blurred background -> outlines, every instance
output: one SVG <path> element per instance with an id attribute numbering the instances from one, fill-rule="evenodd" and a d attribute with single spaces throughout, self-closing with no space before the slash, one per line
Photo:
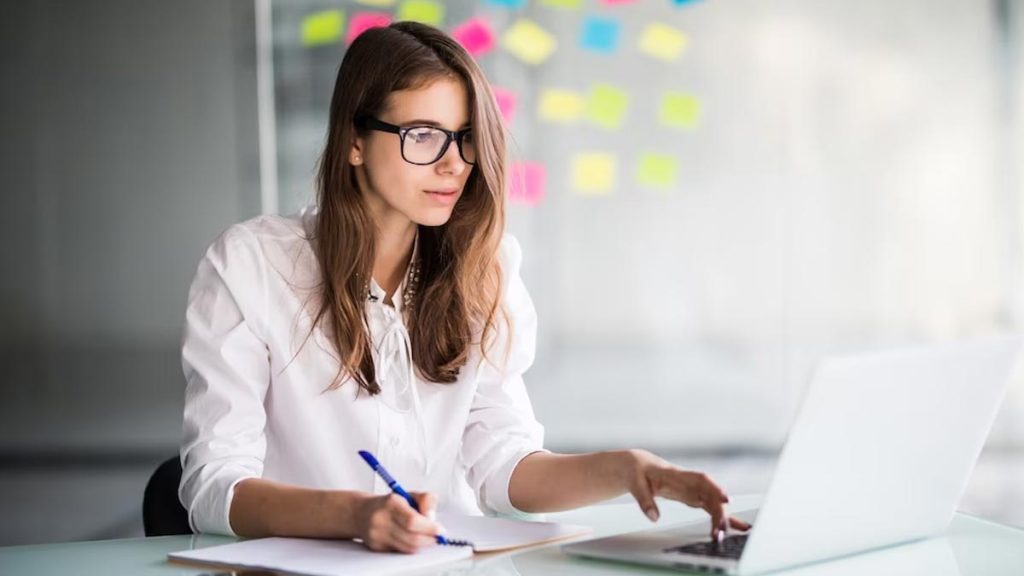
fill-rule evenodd
<path id="1" fill-rule="evenodd" d="M 523 274 L 541 316 L 537 361 L 526 377 L 550 449 L 572 451 L 631 446 L 651 449 L 686 467 L 708 470 L 733 493 L 763 491 L 816 360 L 827 353 L 924 343 L 1024 329 L 1023 0 L 477 0 L 328 0 L 21 1 L 0 5 L 0 441 L 0 545 L 142 536 L 141 493 L 156 464 L 178 452 L 184 384 L 178 351 L 187 289 L 204 248 L 228 225 L 264 213 L 292 213 L 310 203 L 335 75 L 347 43 L 364 28 L 394 19 L 421 19 L 452 33 L 473 52 L 492 82 L 512 136 L 513 177 L 508 227 L 525 249 Z M 1024 527 L 1024 381 L 1016 376 L 960 509 Z"/>

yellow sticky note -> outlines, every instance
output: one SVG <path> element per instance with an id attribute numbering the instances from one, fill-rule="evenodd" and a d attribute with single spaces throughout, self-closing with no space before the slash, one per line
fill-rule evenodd
<path id="1" fill-rule="evenodd" d="M 509 28 L 503 36 L 502 43 L 505 49 L 525 62 L 536 65 L 546 60 L 555 50 L 557 46 L 557 41 L 555 37 L 531 20 L 523 18 L 519 20 Z"/>
<path id="2" fill-rule="evenodd" d="M 309 14 L 303 19 L 301 30 L 301 43 L 305 46 L 315 46 L 337 42 L 341 39 L 344 26 L 344 13 L 339 10 L 328 10 Z"/>
<path id="3" fill-rule="evenodd" d="M 620 128 L 624 120 L 629 100 L 628 96 L 625 92 L 610 85 L 600 84 L 592 87 L 587 103 L 587 117 L 595 124 L 608 129 L 616 129 Z"/>
<path id="4" fill-rule="evenodd" d="M 396 0 L 354 0 L 358 3 L 366 6 L 370 6 L 380 8 L 389 7 L 394 5 Z"/>
<path id="5" fill-rule="evenodd" d="M 694 95 L 680 92 L 670 92 L 663 95 L 659 115 L 659 121 L 667 126 L 691 129 L 696 127 L 700 118 L 700 102 Z"/>
<path id="6" fill-rule="evenodd" d="M 582 194 L 591 195 L 606 195 L 611 193 L 615 178 L 616 166 L 616 159 L 612 154 L 602 153 L 580 153 L 575 156 L 572 163 L 572 175 L 573 187 Z"/>
<path id="7" fill-rule="evenodd" d="M 639 42 L 639 48 L 644 52 L 656 58 L 668 61 L 676 60 L 682 55 L 688 43 L 686 35 L 671 26 L 659 23 L 654 23 L 646 27 L 642 33 Z"/>
<path id="8" fill-rule="evenodd" d="M 440 3 L 429 0 L 407 0 L 400 5 L 397 16 L 397 20 L 410 20 L 438 26 L 443 22 L 444 12 L 444 6 Z"/>
<path id="9" fill-rule="evenodd" d="M 647 153 L 641 156 L 637 172 L 637 180 L 639 184 L 657 188 L 665 188 L 673 186 L 676 182 L 678 167 L 676 159 L 671 155 Z"/>
<path id="10" fill-rule="evenodd" d="M 586 100 L 580 95 L 572 91 L 556 89 L 546 89 L 541 92 L 538 108 L 538 115 L 543 120 L 554 122 L 571 123 L 580 119 L 586 108 Z"/>

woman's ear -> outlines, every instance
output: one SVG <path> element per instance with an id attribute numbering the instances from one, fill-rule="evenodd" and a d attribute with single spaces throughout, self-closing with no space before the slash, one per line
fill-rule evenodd
<path id="1" fill-rule="evenodd" d="M 362 165 L 364 161 L 363 146 L 364 142 L 362 137 L 356 137 L 350 150 L 349 161 L 350 165 L 357 166 Z"/>

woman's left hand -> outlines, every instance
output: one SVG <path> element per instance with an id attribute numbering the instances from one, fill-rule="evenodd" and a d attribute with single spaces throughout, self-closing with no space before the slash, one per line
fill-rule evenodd
<path id="1" fill-rule="evenodd" d="M 727 514 L 726 505 L 729 501 L 727 494 L 707 474 L 681 469 L 645 450 L 628 450 L 623 454 L 628 465 L 621 467 L 628 491 L 634 496 L 641 508 L 651 521 L 657 521 L 660 515 L 655 499 L 656 496 L 672 499 L 696 508 L 701 508 L 708 512 L 711 517 L 711 538 L 718 539 L 720 530 L 723 537 L 728 527 L 746 531 L 752 528 L 749 524 Z"/>

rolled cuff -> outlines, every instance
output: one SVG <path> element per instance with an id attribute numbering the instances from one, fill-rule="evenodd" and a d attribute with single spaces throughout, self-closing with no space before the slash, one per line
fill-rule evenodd
<path id="1" fill-rule="evenodd" d="M 533 453 L 550 451 L 537 446 L 516 446 L 507 449 L 509 456 L 504 463 L 492 472 L 482 486 L 480 497 L 480 504 L 483 511 L 489 515 L 501 515 L 525 518 L 535 517 L 534 515 L 515 508 L 511 501 L 509 492 L 510 482 L 515 469 L 523 459 Z"/>
<path id="2" fill-rule="evenodd" d="M 219 534 L 238 537 L 230 525 L 230 508 L 233 500 L 235 487 L 239 482 L 251 478 L 261 478 L 262 472 L 246 466 L 233 464 L 222 467 L 208 477 L 202 479 L 202 484 L 196 492 L 190 503 L 182 498 L 188 510 L 189 524 L 194 533 Z"/>

